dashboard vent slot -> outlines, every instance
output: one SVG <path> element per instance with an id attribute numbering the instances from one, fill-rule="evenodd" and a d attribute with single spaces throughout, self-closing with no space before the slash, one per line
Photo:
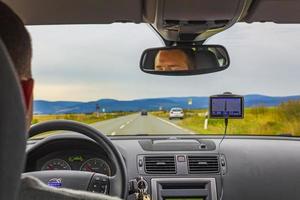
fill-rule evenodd
<path id="1" fill-rule="evenodd" d="M 218 173 L 219 171 L 219 166 L 218 157 L 216 156 L 188 156 L 188 165 L 189 173 L 193 174 L 204 173 Z"/>
<path id="2" fill-rule="evenodd" d="M 145 156 L 145 172 L 149 174 L 174 174 L 176 173 L 175 158 L 174 156 Z"/>

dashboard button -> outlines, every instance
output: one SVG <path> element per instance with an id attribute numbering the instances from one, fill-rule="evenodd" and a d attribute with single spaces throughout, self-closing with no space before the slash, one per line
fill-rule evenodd
<path id="1" fill-rule="evenodd" d="M 89 186 L 89 191 L 94 192 L 106 194 L 108 193 L 108 189 L 109 181 L 107 177 L 104 177 L 100 175 L 95 174 L 93 177 L 91 182 Z"/>
<path id="2" fill-rule="evenodd" d="M 180 162 L 185 162 L 186 160 L 184 155 L 180 155 L 178 156 L 177 157 L 177 161 Z"/>
<path id="3" fill-rule="evenodd" d="M 138 163 L 139 167 L 142 167 L 143 165 L 143 159 L 139 159 Z"/>

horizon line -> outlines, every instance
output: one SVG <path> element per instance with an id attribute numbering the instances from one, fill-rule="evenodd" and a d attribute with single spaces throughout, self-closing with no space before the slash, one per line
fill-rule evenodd
<path id="1" fill-rule="evenodd" d="M 127 101 L 144 100 L 158 99 L 175 98 L 207 98 L 210 96 L 196 96 L 192 95 L 194 96 L 171 96 L 153 97 L 148 97 L 150 98 L 144 97 L 140 98 L 128 99 L 107 98 L 102 98 L 94 100 L 87 101 L 73 100 L 53 100 L 37 99 L 33 101 L 39 101 L 56 102 L 71 102 L 82 103 L 86 103 L 98 101 L 103 100 L 110 100 L 123 101 Z M 256 96 L 273 97 L 273 98 L 280 97 L 293 97 L 300 96 L 300 94 L 288 95 L 281 95 L 283 96 L 277 95 L 275 96 L 263 94 L 246 94 L 240 96 Z"/>

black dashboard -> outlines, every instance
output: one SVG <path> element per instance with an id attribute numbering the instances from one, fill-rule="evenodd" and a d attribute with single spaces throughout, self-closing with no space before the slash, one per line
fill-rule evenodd
<path id="1" fill-rule="evenodd" d="M 51 170 L 68 170 L 85 171 L 99 173 L 109 176 L 114 175 L 115 169 L 110 159 L 104 150 L 100 148 L 92 141 L 76 139 L 61 139 L 57 140 L 49 141 L 40 145 L 36 146 L 33 151 L 28 152 L 26 168 L 26 172 L 34 171 Z"/>
<path id="2" fill-rule="evenodd" d="M 300 192 L 297 188 L 300 183 L 300 140 L 296 138 L 274 137 L 242 137 L 229 136 L 223 141 L 221 146 L 218 145 L 222 137 L 216 136 L 211 137 L 199 136 L 151 136 L 130 137 L 124 136 L 111 138 L 121 153 L 127 166 L 128 178 L 132 180 L 143 177 L 147 185 L 147 191 L 151 196 L 153 200 L 168 199 L 193 199 L 216 200 L 222 198 L 222 200 L 251 200 L 255 199 L 268 200 L 290 200 L 300 199 Z M 101 165 L 96 165 L 95 170 L 106 168 L 113 175 L 115 171 L 114 165 L 103 149 L 97 147 L 93 141 L 83 136 L 75 134 L 62 134 L 51 136 L 42 140 L 29 141 L 27 150 L 28 154 L 26 172 L 42 170 L 52 159 L 61 159 L 69 165 L 71 170 L 82 170 L 85 163 L 92 159 L 101 159 Z M 134 199 L 134 195 L 129 195 L 128 200 Z"/>
<path id="3" fill-rule="evenodd" d="M 62 151 L 51 153 L 41 158 L 36 161 L 36 171 L 43 170 L 76 170 L 94 172 L 103 174 L 111 176 L 111 169 L 106 157 L 97 155 L 95 153 L 87 150 L 65 150 L 67 151 Z"/>

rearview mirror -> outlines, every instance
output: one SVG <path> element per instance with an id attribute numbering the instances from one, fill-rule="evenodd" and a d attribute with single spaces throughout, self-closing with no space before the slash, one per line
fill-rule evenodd
<path id="1" fill-rule="evenodd" d="M 141 56 L 140 65 L 141 70 L 146 73 L 164 75 L 189 75 L 204 74 L 216 72 L 224 70 L 228 68 L 230 63 L 229 55 L 225 47 L 218 45 L 203 45 L 201 46 L 195 46 L 173 47 L 156 48 L 146 49 Z"/>

